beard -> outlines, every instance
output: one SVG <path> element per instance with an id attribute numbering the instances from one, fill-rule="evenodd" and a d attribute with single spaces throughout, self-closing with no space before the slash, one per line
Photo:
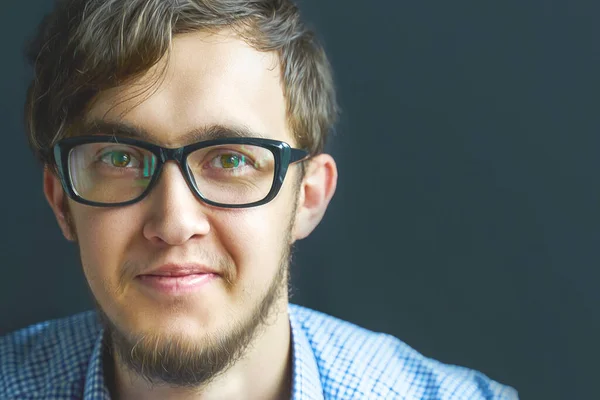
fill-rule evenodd
<path id="1" fill-rule="evenodd" d="M 248 315 L 229 323 L 228 327 L 203 336 L 202 339 L 191 340 L 184 335 L 155 333 L 142 335 L 124 331 L 109 318 L 96 301 L 99 317 L 105 329 L 105 348 L 114 359 L 136 375 L 140 377 L 150 384 L 199 390 L 206 386 L 236 363 L 245 353 L 261 330 L 280 312 L 275 305 L 282 295 L 287 294 L 289 277 L 289 266 L 291 262 L 291 246 L 287 246 L 281 258 L 280 265 L 268 288 Z M 107 356 L 107 363 L 114 362 Z"/>

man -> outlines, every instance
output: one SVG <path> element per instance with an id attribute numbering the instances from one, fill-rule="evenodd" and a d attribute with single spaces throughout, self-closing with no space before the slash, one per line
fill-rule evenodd
<path id="1" fill-rule="evenodd" d="M 26 103 L 27 131 L 34 152 L 44 165 L 44 192 L 65 237 L 78 245 L 84 272 L 98 310 L 26 328 L 0 339 L 0 398 L 91 399 L 517 399 L 516 392 L 474 371 L 429 360 L 391 336 L 372 332 L 288 302 L 287 286 L 292 243 L 309 235 L 322 218 L 337 185 L 336 162 L 323 151 L 326 136 L 335 121 L 336 103 L 330 68 L 322 48 L 300 21 L 297 8 L 287 0 L 72 0 L 60 2 L 43 24 L 30 54 L 35 73 Z"/>

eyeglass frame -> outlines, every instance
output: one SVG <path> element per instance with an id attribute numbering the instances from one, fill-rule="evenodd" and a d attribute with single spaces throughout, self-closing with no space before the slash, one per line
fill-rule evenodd
<path id="1" fill-rule="evenodd" d="M 152 190 L 158 181 L 165 163 L 169 161 L 175 161 L 178 165 L 189 188 L 198 199 L 206 204 L 222 208 L 249 208 L 266 204 L 275 198 L 281 188 L 289 166 L 298 162 L 307 160 L 310 156 L 309 151 L 291 147 L 288 143 L 277 140 L 264 138 L 246 137 L 219 138 L 197 142 L 176 148 L 169 148 L 134 138 L 111 135 L 88 135 L 65 138 L 60 140 L 53 147 L 53 153 L 59 179 L 64 190 L 71 199 L 81 204 L 98 207 L 119 207 L 134 204 L 144 199 Z M 111 143 L 132 145 L 149 151 L 157 157 L 155 170 L 150 181 L 145 189 L 138 197 L 124 202 L 114 203 L 107 203 L 91 201 L 80 196 L 74 189 L 69 166 L 69 155 L 72 149 L 79 145 L 90 143 Z M 212 201 L 205 198 L 197 186 L 187 163 L 188 156 L 195 151 L 207 147 L 225 144 L 240 144 L 260 146 L 268 150 L 273 154 L 275 167 L 273 179 L 270 190 L 264 198 L 258 201 L 242 204 L 225 204 Z"/>

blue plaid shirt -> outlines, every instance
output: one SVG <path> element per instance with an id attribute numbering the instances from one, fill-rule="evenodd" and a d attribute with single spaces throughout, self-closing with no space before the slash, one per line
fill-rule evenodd
<path id="1" fill-rule="evenodd" d="M 289 305 L 293 347 L 293 375 L 292 400 L 349 399 L 458 399 L 514 400 L 518 399 L 516 390 L 491 380 L 481 373 L 461 367 L 446 365 L 423 356 L 399 340 L 387 334 L 375 333 L 338 319 L 297 305 Z M 110 399 L 104 379 L 102 361 L 104 339 L 103 330 L 94 311 L 66 318 L 37 324 L 0 338 L 0 399 Z"/>

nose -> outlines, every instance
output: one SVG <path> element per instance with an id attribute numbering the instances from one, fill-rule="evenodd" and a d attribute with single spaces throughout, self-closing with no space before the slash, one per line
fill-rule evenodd
<path id="1" fill-rule="evenodd" d="M 169 161 L 164 166 L 159 180 L 147 198 L 150 210 L 148 217 L 144 224 L 143 231 L 144 235 L 151 243 L 175 246 L 182 245 L 191 239 L 207 235 L 210 230 L 209 220 L 203 210 L 205 206 L 197 199 L 185 180 L 181 171 L 175 162 Z"/>

